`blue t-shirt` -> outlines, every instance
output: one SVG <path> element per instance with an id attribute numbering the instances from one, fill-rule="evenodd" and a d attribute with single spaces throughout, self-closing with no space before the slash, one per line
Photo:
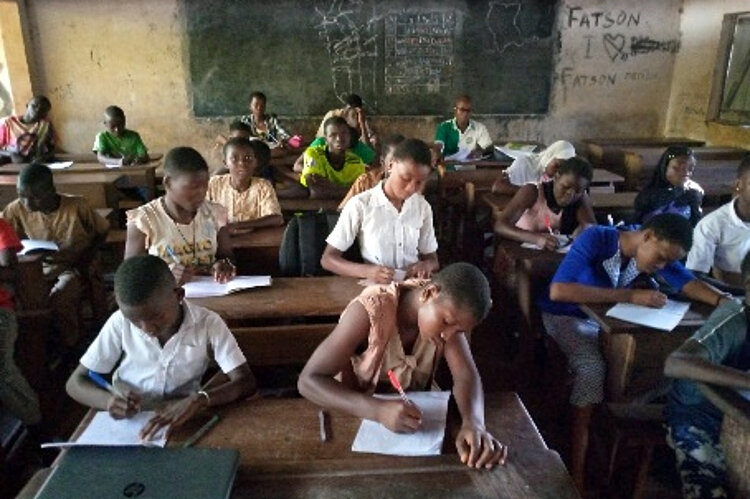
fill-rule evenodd
<path id="1" fill-rule="evenodd" d="M 574 241 L 569 251 L 558 268 L 551 282 L 556 283 L 572 283 L 603 288 L 617 288 L 605 267 L 605 262 L 613 257 L 618 253 L 619 245 L 619 231 L 613 227 L 603 226 L 592 226 L 583 231 Z M 675 261 L 655 273 L 676 290 L 681 290 L 686 283 L 695 279 L 692 273 L 686 269 L 680 262 Z M 547 313 L 557 315 L 567 315 L 581 317 L 588 317 L 575 303 L 552 301 L 549 296 L 549 286 L 539 301 L 540 308 Z M 638 230 L 638 225 L 632 227 Z M 623 262 L 630 260 L 623 258 Z"/>

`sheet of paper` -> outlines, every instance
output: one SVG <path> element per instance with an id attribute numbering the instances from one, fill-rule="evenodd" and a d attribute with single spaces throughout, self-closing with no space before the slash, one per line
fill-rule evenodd
<path id="1" fill-rule="evenodd" d="M 117 168 L 121 168 L 122 166 L 123 165 L 112 163 L 107 163 L 106 162 L 105 167 L 110 168 L 116 169 Z"/>
<path id="2" fill-rule="evenodd" d="M 36 251 L 59 251 L 58 245 L 53 241 L 40 240 L 32 239 L 24 239 L 20 241 L 23 247 L 23 248 L 18 254 L 24 255 Z"/>
<path id="3" fill-rule="evenodd" d="M 401 269 L 394 269 L 393 282 L 403 282 L 406 278 L 406 271 Z M 365 278 L 366 279 L 360 279 L 358 282 L 359 285 L 366 287 L 379 284 L 373 280 Z"/>
<path id="4" fill-rule="evenodd" d="M 622 320 L 666 331 L 671 331 L 677 326 L 689 309 L 690 305 L 689 303 L 667 300 L 667 304 L 661 308 L 654 308 L 628 303 L 619 303 L 606 312 L 606 316 L 613 317 Z"/>
<path id="5" fill-rule="evenodd" d="M 440 455 L 445 432 L 448 402 L 451 392 L 408 392 L 411 401 L 419 407 L 423 415 L 422 426 L 417 432 L 409 434 L 394 433 L 377 422 L 369 420 L 363 420 L 352 445 L 352 451 L 401 456 L 419 456 Z M 398 395 L 376 395 L 377 397 L 399 399 Z"/>
<path id="6" fill-rule="evenodd" d="M 70 167 L 73 165 L 73 161 L 65 161 L 63 162 L 54 162 L 45 164 L 49 167 L 49 168 L 54 170 L 57 169 L 65 169 Z"/>
<path id="7" fill-rule="evenodd" d="M 216 282 L 212 276 L 199 276 L 194 278 L 183 286 L 186 298 L 197 298 L 223 296 L 235 292 L 257 287 L 271 286 L 271 276 L 237 276 L 230 281 L 224 284 Z"/>
<path id="8" fill-rule="evenodd" d="M 471 153 L 471 149 L 467 148 L 460 148 L 457 152 L 444 158 L 447 160 L 463 161 L 468 159 Z"/>
<path id="9" fill-rule="evenodd" d="M 558 241 L 558 247 L 555 251 L 558 253 L 564 254 L 568 253 L 572 244 L 572 240 L 568 235 L 555 234 L 555 237 Z M 541 250 L 542 248 L 532 243 L 525 242 L 521 244 L 521 247 L 530 249 Z"/>
<path id="10" fill-rule="evenodd" d="M 75 442 L 48 443 L 42 444 L 42 448 L 53 447 L 62 447 L 87 445 L 96 446 L 138 446 L 142 445 L 160 447 L 164 447 L 166 443 L 166 427 L 159 432 L 153 440 L 143 441 L 138 434 L 151 418 L 155 415 L 155 411 L 143 411 L 128 419 L 116 420 L 106 411 L 98 411 L 87 427 Z"/>
<path id="11" fill-rule="evenodd" d="M 523 156 L 528 156 L 533 153 L 536 146 L 532 145 L 524 145 L 517 147 L 511 147 L 507 144 L 504 146 L 495 146 L 496 150 L 512 158 L 516 159 Z"/>

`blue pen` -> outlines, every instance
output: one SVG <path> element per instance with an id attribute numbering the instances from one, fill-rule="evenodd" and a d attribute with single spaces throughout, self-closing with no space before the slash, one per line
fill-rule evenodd
<path id="1" fill-rule="evenodd" d="M 112 394 L 123 399 L 128 399 L 124 395 L 117 390 L 101 375 L 93 370 L 89 370 L 88 373 L 89 378 L 96 384 L 102 388 L 106 390 Z"/>
<path id="2" fill-rule="evenodd" d="M 179 259 L 176 255 L 171 247 L 172 246 L 166 245 L 165 250 L 169 256 L 173 259 L 174 263 L 178 265 L 182 265 Z"/>

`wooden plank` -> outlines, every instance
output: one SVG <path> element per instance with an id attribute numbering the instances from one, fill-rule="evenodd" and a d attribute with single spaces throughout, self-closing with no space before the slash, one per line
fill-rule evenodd
<path id="1" fill-rule="evenodd" d="M 335 323 L 327 324 L 301 324 L 281 326 L 249 327 L 232 328 L 232 332 L 251 366 L 269 366 L 295 364 L 304 364 L 317 347 L 335 327 Z"/>

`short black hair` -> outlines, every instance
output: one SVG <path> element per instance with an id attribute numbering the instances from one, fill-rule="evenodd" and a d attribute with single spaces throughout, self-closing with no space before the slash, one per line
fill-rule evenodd
<path id="1" fill-rule="evenodd" d="M 49 167 L 41 163 L 33 162 L 22 169 L 19 174 L 17 181 L 18 187 L 40 188 L 46 191 L 55 189 L 52 171 Z"/>
<path id="2" fill-rule="evenodd" d="M 225 158 L 228 151 L 230 147 L 238 147 L 253 148 L 250 144 L 250 139 L 242 137 L 232 137 L 227 140 L 222 149 L 222 156 Z"/>
<path id="3" fill-rule="evenodd" d="M 346 104 L 352 107 L 362 107 L 363 103 L 362 97 L 356 94 L 352 93 L 345 96 L 344 100 Z"/>
<path id="4" fill-rule="evenodd" d="M 108 107 L 104 110 L 105 115 L 111 119 L 115 119 L 119 118 L 125 120 L 125 114 L 123 110 L 117 106 L 113 105 Z"/>
<path id="5" fill-rule="evenodd" d="M 327 131 L 328 127 L 333 125 L 340 126 L 345 126 L 348 128 L 350 128 L 348 124 L 344 118 L 339 116 L 333 116 L 326 119 L 323 124 L 323 129 L 324 135 Z"/>
<path id="6" fill-rule="evenodd" d="M 672 243 L 680 245 L 685 252 L 689 252 L 692 246 L 693 238 L 693 226 L 688 219 L 680 215 L 672 213 L 663 213 L 655 216 L 651 218 L 641 226 L 641 230 L 652 230 L 657 238 Z"/>
<path id="7" fill-rule="evenodd" d="M 381 148 L 381 154 L 386 155 L 389 151 L 394 150 L 400 144 L 406 140 L 406 137 L 401 134 L 391 134 L 386 137 L 382 140 L 380 144 Z"/>
<path id="8" fill-rule="evenodd" d="M 255 138 L 249 140 L 249 146 L 253 149 L 257 161 L 258 167 L 262 167 L 267 165 L 270 161 L 271 157 L 271 151 L 269 146 L 263 141 L 259 139 Z"/>
<path id="9" fill-rule="evenodd" d="M 204 171 L 209 172 L 208 166 L 205 160 L 199 152 L 191 147 L 182 146 L 171 149 L 166 155 L 164 161 L 164 170 L 166 174 L 171 175 L 190 174 Z"/>
<path id="10" fill-rule="evenodd" d="M 250 134 L 252 134 L 252 129 L 249 125 L 245 123 L 240 120 L 236 120 L 232 122 L 231 122 L 229 126 L 229 130 L 230 132 L 235 131 L 244 131 Z"/>
<path id="11" fill-rule="evenodd" d="M 431 167 L 432 161 L 430 149 L 425 142 L 418 139 L 406 139 L 396 146 L 392 154 L 393 159 L 398 160 L 411 160 L 420 165 Z"/>
<path id="12" fill-rule="evenodd" d="M 440 287 L 440 293 L 449 297 L 457 307 L 462 308 L 467 307 L 477 322 L 481 322 L 488 314 L 492 305 L 491 292 L 489 282 L 480 269 L 470 263 L 458 262 L 447 266 L 434 275 L 432 281 Z"/>
<path id="13" fill-rule="evenodd" d="M 255 98 L 262 100 L 267 103 L 267 99 L 266 96 L 263 92 L 257 91 L 255 91 L 250 94 L 249 98 L 249 102 L 250 102 Z"/>
<path id="14" fill-rule="evenodd" d="M 562 175 L 570 173 L 578 177 L 586 179 L 590 183 L 593 177 L 593 169 L 590 163 L 585 159 L 578 156 L 562 160 L 561 159 L 557 171 L 558 175 Z"/>
<path id="15" fill-rule="evenodd" d="M 463 94 L 458 94 L 454 100 L 454 105 L 458 103 L 459 102 L 467 102 L 471 103 L 473 101 L 472 100 L 471 96 L 465 93 L 461 93 Z"/>
<path id="16" fill-rule="evenodd" d="M 176 282 L 174 277 L 165 261 L 155 255 L 141 255 L 129 258 L 123 261 L 115 272 L 114 287 L 116 299 L 119 305 L 132 306 L 139 305 L 154 297 L 160 292 L 176 288 Z"/>
<path id="17" fill-rule="evenodd" d="M 748 273 L 750 273 L 750 251 L 748 251 L 748 252 L 743 259 L 742 263 L 741 264 L 741 275 L 744 282 L 748 278 Z"/>
<path id="18" fill-rule="evenodd" d="M 746 153 L 743 157 L 738 167 L 737 172 L 737 179 L 739 179 L 743 176 L 748 172 L 750 172 L 750 153 Z"/>

